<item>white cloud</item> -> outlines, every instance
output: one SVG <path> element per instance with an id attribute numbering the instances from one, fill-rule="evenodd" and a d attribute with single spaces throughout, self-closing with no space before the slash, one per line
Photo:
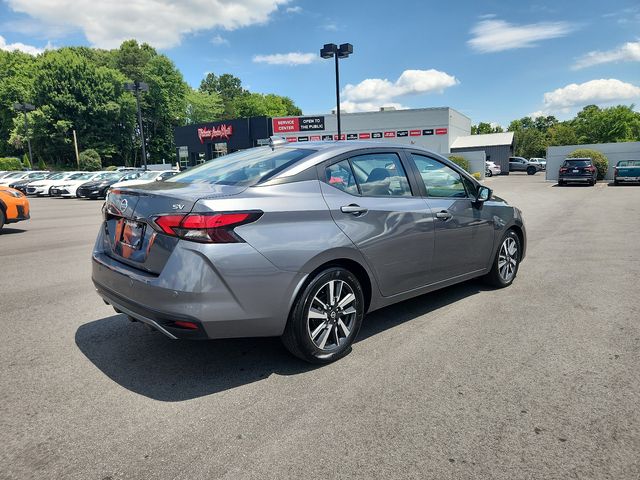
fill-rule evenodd
<path id="1" fill-rule="evenodd" d="M 515 25 L 499 19 L 486 19 L 477 23 L 471 30 L 472 37 L 467 43 L 473 49 L 482 53 L 496 52 L 505 50 L 536 46 L 538 41 L 565 36 L 576 28 L 568 22 L 542 22 L 523 25 Z"/>
<path id="2" fill-rule="evenodd" d="M 615 79 L 597 79 L 578 84 L 573 83 L 544 94 L 544 111 L 534 112 L 538 116 L 546 112 L 561 111 L 574 107 L 580 107 L 591 104 L 606 104 L 614 102 L 640 99 L 640 87 Z"/>
<path id="3" fill-rule="evenodd" d="M 293 14 L 301 13 L 303 9 L 299 6 L 294 6 L 286 8 L 286 13 L 295 13 Z"/>
<path id="4" fill-rule="evenodd" d="M 290 52 L 290 53 L 263 55 L 256 55 L 252 58 L 254 63 L 266 63 L 272 65 L 287 65 L 292 66 L 309 64 L 315 62 L 320 58 L 318 54 L 312 53 Z"/>
<path id="5" fill-rule="evenodd" d="M 592 51 L 579 58 L 573 66 L 572 69 L 579 69 L 601 64 L 615 62 L 633 61 L 640 62 L 640 41 L 635 42 L 628 42 L 612 50 L 600 51 Z"/>
<path id="6" fill-rule="evenodd" d="M 333 23 L 328 23 L 324 25 L 323 26 L 322 28 L 327 31 L 337 31 L 338 29 L 338 28 L 337 24 Z"/>
<path id="7" fill-rule="evenodd" d="M 371 102 L 363 102 L 341 101 L 340 104 L 341 108 L 341 112 L 346 113 L 379 111 L 381 107 L 392 107 L 398 110 L 407 109 L 408 107 L 396 102 L 385 102 L 381 103 Z"/>
<path id="8" fill-rule="evenodd" d="M 221 34 L 216 34 L 211 40 L 211 43 L 215 45 L 228 45 L 229 43 L 229 41 L 225 38 L 220 35 Z"/>
<path id="9" fill-rule="evenodd" d="M 405 70 L 395 82 L 380 78 L 366 79 L 355 85 L 347 83 L 342 92 L 345 107 L 352 111 L 368 111 L 377 110 L 381 106 L 396 106 L 396 108 L 404 108 L 399 103 L 392 101 L 398 97 L 414 94 L 435 93 L 441 93 L 446 89 L 459 83 L 457 79 L 453 76 L 441 71 L 431 69 L 429 70 Z"/>
<path id="10" fill-rule="evenodd" d="M 9 7 L 14 11 L 26 14 L 33 18 L 46 24 L 65 26 L 71 31 L 79 29 L 83 31 L 86 37 L 93 46 L 104 48 L 113 48 L 119 46 L 122 41 L 133 38 L 160 48 L 169 48 L 179 44 L 183 36 L 197 31 L 219 28 L 230 30 L 267 22 L 271 14 L 281 5 L 286 4 L 288 0 L 184 0 L 177 2 L 163 0 L 112 0 L 106 1 L 84 0 L 7 0 Z"/>
<path id="11" fill-rule="evenodd" d="M 44 52 L 44 51 L 54 48 L 48 43 L 44 48 L 40 48 L 33 46 L 18 42 L 12 43 L 7 43 L 4 37 L 0 35 L 0 50 L 9 51 L 13 51 L 17 50 L 34 56 Z"/>

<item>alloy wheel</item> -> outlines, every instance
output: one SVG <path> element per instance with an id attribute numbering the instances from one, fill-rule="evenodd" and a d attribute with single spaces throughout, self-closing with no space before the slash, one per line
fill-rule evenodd
<path id="1" fill-rule="evenodd" d="M 345 343 L 351 335 L 357 314 L 356 296 L 350 285 L 342 280 L 330 280 L 319 289 L 311 301 L 307 315 L 307 332 L 314 345 L 319 349 L 325 351 L 335 350 Z"/>
<path id="2" fill-rule="evenodd" d="M 500 276 L 504 282 L 510 282 L 515 275 L 518 259 L 518 247 L 516 241 L 513 237 L 507 237 L 503 242 L 500 248 L 498 260 L 498 270 Z"/>

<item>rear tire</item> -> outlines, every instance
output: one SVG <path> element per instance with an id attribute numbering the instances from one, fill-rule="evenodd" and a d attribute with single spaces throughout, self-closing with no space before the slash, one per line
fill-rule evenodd
<path id="1" fill-rule="evenodd" d="M 1 208 L 0 210 L 0 232 L 1 232 L 5 224 L 5 220 L 6 221 L 4 212 Z"/>
<path id="2" fill-rule="evenodd" d="M 614 180 L 614 186 L 619 186 L 620 184 L 621 183 L 617 180 Z"/>
<path id="3" fill-rule="evenodd" d="M 531 167 L 528 167 L 526 171 L 528 175 L 534 175 L 537 171 L 538 170 L 534 167 L 530 166 Z"/>
<path id="4" fill-rule="evenodd" d="M 563 180 L 558 180 L 558 186 L 563 186 L 565 185 L 565 181 Z"/>
<path id="5" fill-rule="evenodd" d="M 486 176 L 488 177 L 492 177 L 493 174 L 492 174 L 491 170 L 489 170 L 486 172 Z"/>
<path id="6" fill-rule="evenodd" d="M 298 296 L 294 304 L 281 339 L 287 350 L 297 357 L 310 363 L 325 364 L 338 360 L 348 354 L 361 326 L 365 308 L 363 291 L 357 278 L 349 271 L 340 267 L 331 267 L 317 274 Z"/>
<path id="7" fill-rule="evenodd" d="M 493 262 L 492 269 L 484 278 L 487 283 L 497 288 L 503 288 L 512 284 L 517 274 L 521 257 L 521 244 L 518 235 L 512 230 L 508 230 L 503 237 Z"/>

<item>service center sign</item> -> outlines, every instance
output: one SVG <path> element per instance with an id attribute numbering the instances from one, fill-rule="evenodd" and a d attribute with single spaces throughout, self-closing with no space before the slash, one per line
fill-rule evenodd
<path id="1" fill-rule="evenodd" d="M 290 133 L 295 132 L 318 131 L 325 129 L 325 120 L 323 116 L 318 116 L 316 117 L 297 117 L 275 118 L 272 119 L 273 133 Z"/>

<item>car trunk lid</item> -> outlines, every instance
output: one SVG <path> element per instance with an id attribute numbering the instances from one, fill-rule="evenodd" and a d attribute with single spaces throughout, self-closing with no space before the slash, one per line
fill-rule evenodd
<path id="1" fill-rule="evenodd" d="M 111 257 L 136 268 L 155 274 L 160 273 L 179 240 L 177 238 L 160 233 L 154 228 L 152 219 L 158 216 L 170 214 L 174 215 L 189 214 L 198 200 L 205 198 L 216 198 L 237 195 L 247 188 L 240 186 L 212 185 L 203 183 L 187 184 L 172 182 L 155 182 L 150 184 L 116 188 L 109 193 L 104 209 L 105 219 L 104 252 Z"/>

